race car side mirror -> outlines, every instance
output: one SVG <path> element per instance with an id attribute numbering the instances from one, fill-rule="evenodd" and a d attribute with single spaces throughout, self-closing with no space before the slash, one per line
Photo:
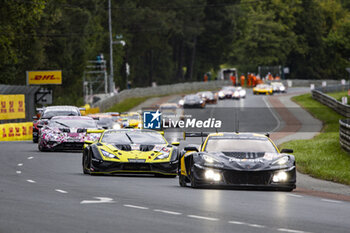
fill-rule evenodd
<path id="1" fill-rule="evenodd" d="M 282 148 L 281 153 L 293 153 L 293 149 L 283 149 Z"/>
<path id="2" fill-rule="evenodd" d="M 188 151 L 194 151 L 198 152 L 198 150 L 197 146 L 193 145 L 189 145 L 183 148 L 185 149 L 183 150 Z"/>
<path id="3" fill-rule="evenodd" d="M 172 142 L 171 145 L 175 146 L 179 146 L 180 144 L 180 142 Z"/>
<path id="4" fill-rule="evenodd" d="M 37 120 L 39 118 L 37 116 L 33 116 L 32 119 Z"/>

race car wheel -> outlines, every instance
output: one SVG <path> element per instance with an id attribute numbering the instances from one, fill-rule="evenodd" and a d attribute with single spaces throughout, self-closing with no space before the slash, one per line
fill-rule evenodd
<path id="1" fill-rule="evenodd" d="M 185 177 L 179 173 L 179 185 L 182 187 L 186 187 Z"/>
<path id="2" fill-rule="evenodd" d="M 85 174 L 89 174 L 89 172 L 87 168 L 86 169 L 87 165 L 87 158 L 84 154 L 82 159 L 83 173 Z"/>
<path id="3" fill-rule="evenodd" d="M 199 187 L 197 182 L 193 174 L 193 170 L 191 170 L 191 187 L 194 188 L 198 188 Z"/>

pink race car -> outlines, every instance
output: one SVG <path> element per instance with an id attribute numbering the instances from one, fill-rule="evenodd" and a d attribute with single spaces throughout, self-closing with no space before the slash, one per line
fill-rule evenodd
<path id="1" fill-rule="evenodd" d="M 41 128 L 41 132 L 38 144 L 39 151 L 54 151 L 73 150 L 77 150 L 81 151 L 83 149 L 84 141 L 86 140 L 93 141 L 97 141 L 102 134 L 97 133 L 87 134 L 87 129 L 98 129 L 97 123 L 94 119 L 90 117 L 80 116 L 57 116 L 52 118 L 46 125 L 38 125 L 39 128 Z"/>

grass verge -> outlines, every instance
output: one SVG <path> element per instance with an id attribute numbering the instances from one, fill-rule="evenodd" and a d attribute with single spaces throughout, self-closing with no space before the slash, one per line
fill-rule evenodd
<path id="1" fill-rule="evenodd" d="M 129 98 L 122 101 L 116 104 L 110 108 L 105 111 L 107 112 L 124 112 L 128 111 L 133 108 L 139 105 L 143 102 L 150 98 L 154 97 L 152 96 L 148 97 L 139 97 Z"/>
<path id="2" fill-rule="evenodd" d="M 328 95 L 332 97 L 341 102 L 342 97 L 348 97 L 348 104 L 350 100 L 350 99 L 348 95 L 348 92 L 346 91 L 343 91 L 339 92 L 333 92 L 325 93 Z"/>
<path id="3" fill-rule="evenodd" d="M 297 140 L 283 143 L 282 148 L 293 148 L 297 163 L 297 167 L 300 172 L 308 174 L 314 177 L 350 185 L 350 155 L 342 149 L 339 143 L 339 119 L 345 118 L 324 105 L 313 99 L 312 100 L 311 93 L 294 97 L 291 99 L 300 105 L 315 117 L 321 120 L 324 124 L 324 128 L 320 134 L 309 140 Z"/>

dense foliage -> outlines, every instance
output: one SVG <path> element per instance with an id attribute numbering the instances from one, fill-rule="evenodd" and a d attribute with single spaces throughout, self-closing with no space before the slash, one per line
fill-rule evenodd
<path id="1" fill-rule="evenodd" d="M 349 1 L 340 0 L 179 0 L 112 0 L 113 39 L 117 35 L 123 35 L 126 45 L 117 44 L 113 45 L 114 55 L 114 74 L 116 85 L 125 89 L 126 81 L 125 62 L 130 64 L 130 79 L 132 86 L 148 86 L 155 82 L 162 84 L 193 80 L 202 80 L 204 73 L 212 70 L 213 76 L 222 65 L 238 68 L 242 72 L 257 72 L 257 66 L 272 66 L 279 65 L 289 67 L 291 72 L 288 78 L 334 78 L 338 79 L 348 77 L 345 68 L 350 66 L 350 8 Z M 63 70 L 63 86 L 55 87 L 56 103 L 79 103 L 82 99 L 82 80 L 87 60 L 95 59 L 98 54 L 103 53 L 105 58 L 109 60 L 108 0 L 1 0 L 0 17 L 0 84 L 25 84 L 25 70 L 58 69 Z"/>

